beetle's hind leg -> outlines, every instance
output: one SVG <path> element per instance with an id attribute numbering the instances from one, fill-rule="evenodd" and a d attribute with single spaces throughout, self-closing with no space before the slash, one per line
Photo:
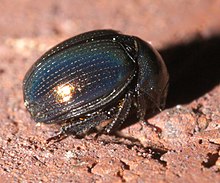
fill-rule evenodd
<path id="1" fill-rule="evenodd" d="M 63 133 L 75 135 L 77 137 L 83 136 L 87 133 L 92 129 L 99 125 L 101 122 L 109 119 L 109 117 L 107 116 L 105 111 L 100 111 L 96 113 L 91 115 L 90 117 L 82 118 L 82 119 L 78 121 L 74 121 L 69 124 L 66 125 L 61 128 L 61 129 L 63 132 Z"/>
<path id="2" fill-rule="evenodd" d="M 65 138 L 69 135 L 73 135 L 77 137 L 82 137 L 92 129 L 96 127 L 98 125 L 103 121 L 109 119 L 109 117 L 107 116 L 105 111 L 97 111 L 99 112 L 92 113 L 91 116 L 83 118 L 75 119 L 76 120 L 71 119 L 64 125 L 63 125 L 58 133 L 54 136 L 48 139 L 47 138 L 47 142 L 50 142 L 51 140 L 55 141 L 59 141 Z"/>

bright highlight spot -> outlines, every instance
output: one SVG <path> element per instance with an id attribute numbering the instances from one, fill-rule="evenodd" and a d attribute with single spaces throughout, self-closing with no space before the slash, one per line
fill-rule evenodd
<path id="1" fill-rule="evenodd" d="M 57 101 L 61 103 L 64 102 L 68 102 L 72 97 L 75 92 L 75 87 L 70 84 L 65 84 L 67 85 L 63 85 L 57 86 L 56 90 L 55 90 Z"/>

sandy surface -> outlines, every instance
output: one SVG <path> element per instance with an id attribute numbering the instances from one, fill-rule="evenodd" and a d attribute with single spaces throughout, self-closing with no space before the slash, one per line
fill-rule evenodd
<path id="1" fill-rule="evenodd" d="M 69 0 L 61 1 L 46 0 L 42 1 L 18 0 L 13 1 L 1 0 L 0 11 L 0 87 L 0 182 L 137 182 L 186 182 L 191 183 L 220 182 L 220 66 L 220 1 L 216 0 L 208 1 L 204 0 L 154 1 L 147 1 L 143 0 L 133 1 L 114 0 L 110 2 L 102 0 L 73 1 Z M 22 81 L 26 72 L 36 59 L 52 46 L 65 39 L 86 31 L 107 28 L 119 30 L 124 33 L 138 36 L 151 42 L 161 53 L 168 67 L 171 78 L 167 107 L 164 111 L 149 119 L 149 122 L 161 128 L 162 132 L 159 134 L 141 122 L 133 124 L 126 124 L 121 131 L 124 137 L 103 135 L 94 141 L 94 133 L 82 139 L 76 139 L 71 136 L 60 142 L 47 144 L 46 140 L 53 135 L 60 128 L 56 126 L 38 125 L 31 119 L 23 104 L 22 87 Z"/>

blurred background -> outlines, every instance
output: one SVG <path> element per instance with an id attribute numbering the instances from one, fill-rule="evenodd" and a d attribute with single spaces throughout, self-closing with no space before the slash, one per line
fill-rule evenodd
<path id="1" fill-rule="evenodd" d="M 118 30 L 124 33 L 139 36 L 146 40 L 148 40 L 158 47 L 164 47 L 164 45 L 176 43 L 184 40 L 188 40 L 197 35 L 208 37 L 220 30 L 219 11 L 219 0 L 210 1 L 202 0 L 187 1 L 181 0 L 176 1 L 150 0 L 123 0 L 119 1 L 115 0 L 110 1 L 100 0 L 93 1 L 89 0 L 79 1 L 81 0 L 66 0 L 62 1 L 56 0 L 42 0 L 38 1 L 24 0 L 15 0 L 12 2 L 5 0 L 1 0 L 0 10 L 1 14 L 0 25 L 1 26 L 0 33 L 2 38 L 12 37 L 10 38 L 50 37 L 57 36 L 70 37 L 83 32 L 95 29 L 104 29 L 108 28 Z"/>
<path id="2" fill-rule="evenodd" d="M 94 182 L 98 180 L 102 182 L 121 182 L 125 181 L 154 182 L 181 182 L 179 178 L 183 177 L 182 182 L 219 182 L 220 158 L 220 138 L 219 134 L 220 116 L 220 86 L 220 0 L 110 0 L 13 0 L 0 0 L 0 100 L 0 182 L 8 182 L 8 177 L 12 183 L 27 180 L 31 182 L 62 182 L 79 181 Z M 144 148 L 137 146 L 111 143 L 113 137 L 103 136 L 104 140 L 109 139 L 110 143 L 100 143 L 92 140 L 68 138 L 64 141 L 54 144 L 49 147 L 44 143 L 46 139 L 54 134 L 54 129 L 49 126 L 35 126 L 23 104 L 22 82 L 25 74 L 35 60 L 51 47 L 61 41 L 81 33 L 97 29 L 115 29 L 125 34 L 134 35 L 151 42 L 153 46 L 159 50 L 167 65 L 170 76 L 170 88 L 167 103 L 167 110 L 152 118 L 150 122 L 162 128 L 162 139 L 151 130 L 138 123 L 124 129 L 124 133 L 128 136 L 132 136 L 140 140 Z M 208 127 L 208 133 L 198 133 Z"/>

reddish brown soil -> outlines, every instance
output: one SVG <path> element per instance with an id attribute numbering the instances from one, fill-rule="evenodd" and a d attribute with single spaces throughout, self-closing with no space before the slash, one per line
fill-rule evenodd
<path id="1" fill-rule="evenodd" d="M 216 0 L 208 1 L 200 0 L 158 1 L 147 1 L 143 0 L 133 1 L 104 1 L 99 0 L 75 1 L 68 0 L 64 1 L 45 0 L 41 1 L 16 1 L 1 0 L 0 11 L 0 41 L 0 130 L 0 182 L 137 182 L 186 182 L 191 183 L 220 182 L 220 47 L 220 1 Z M 46 140 L 54 134 L 58 127 L 45 125 L 37 126 L 23 106 L 22 81 L 27 70 L 41 54 L 58 42 L 82 32 L 105 28 L 115 29 L 127 34 L 136 35 L 143 39 L 151 41 L 160 51 L 167 65 L 171 77 L 170 88 L 166 110 L 150 118 L 149 122 L 161 128 L 162 132 L 159 134 L 141 122 L 126 125 L 121 131 L 124 137 L 103 135 L 94 141 L 94 133 L 82 139 L 77 139 L 69 137 L 60 142 L 47 144 Z"/>

